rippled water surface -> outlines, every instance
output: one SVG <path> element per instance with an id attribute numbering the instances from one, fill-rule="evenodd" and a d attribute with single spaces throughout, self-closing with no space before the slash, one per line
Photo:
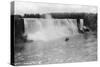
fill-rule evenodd
<path id="1" fill-rule="evenodd" d="M 21 47 L 21 45 L 25 46 L 23 47 L 25 48 L 20 51 L 17 51 L 15 55 L 15 64 L 17 65 L 38 64 L 50 64 L 59 63 L 74 62 L 92 61 L 96 61 L 97 59 L 97 40 L 95 36 L 90 32 L 89 33 L 83 34 L 79 34 L 72 37 L 70 37 L 68 41 L 65 41 L 66 38 L 65 37 L 61 38 L 51 41 L 46 42 L 40 41 L 35 41 L 31 42 L 21 43 L 16 44 L 16 45 Z"/>

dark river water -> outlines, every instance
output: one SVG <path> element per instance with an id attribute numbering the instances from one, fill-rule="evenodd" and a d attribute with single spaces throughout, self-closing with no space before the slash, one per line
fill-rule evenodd
<path id="1" fill-rule="evenodd" d="M 90 31 L 89 33 L 83 34 L 79 34 L 72 37 L 68 37 L 70 38 L 66 41 L 65 40 L 66 38 L 65 37 L 61 38 L 51 41 L 47 42 L 39 41 L 32 41 L 23 43 L 19 43 L 15 44 L 17 45 L 17 48 L 15 47 L 17 51 L 15 53 L 15 65 L 29 65 L 34 64 L 32 65 L 41 64 L 48 64 L 63 63 L 78 62 L 94 61 L 98 60 L 97 59 L 97 39 Z M 20 47 L 25 47 L 23 48 Z"/>

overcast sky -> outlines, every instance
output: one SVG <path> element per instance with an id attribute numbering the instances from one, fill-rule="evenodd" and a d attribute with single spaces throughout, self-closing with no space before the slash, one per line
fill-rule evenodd
<path id="1" fill-rule="evenodd" d="M 58 12 L 82 12 L 95 13 L 97 12 L 97 7 L 93 6 L 87 6 L 73 5 L 69 5 L 61 4 L 47 3 L 39 3 L 29 2 L 15 1 L 15 6 L 14 10 L 15 10 L 14 14 L 19 14 L 23 15 L 23 14 L 27 13 L 31 14 L 29 13 L 41 13 L 39 14 L 45 13 Z"/>

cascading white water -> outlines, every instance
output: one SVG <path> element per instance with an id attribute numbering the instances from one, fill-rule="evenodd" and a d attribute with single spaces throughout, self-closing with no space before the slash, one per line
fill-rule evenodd
<path id="1" fill-rule="evenodd" d="M 46 15 L 46 18 L 44 19 L 40 18 L 42 19 L 32 18 L 24 18 L 25 28 L 25 34 L 27 35 L 27 39 L 30 40 L 39 41 L 37 40 L 48 41 L 53 40 L 64 37 L 69 37 L 74 35 L 78 33 L 77 24 L 76 19 L 53 19 L 50 15 Z"/>

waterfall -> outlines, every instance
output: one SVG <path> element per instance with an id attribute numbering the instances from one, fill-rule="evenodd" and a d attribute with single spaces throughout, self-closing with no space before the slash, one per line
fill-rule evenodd
<path id="1" fill-rule="evenodd" d="M 24 18 L 25 30 L 25 34 L 27 35 L 27 39 L 30 40 L 38 41 L 39 40 L 46 41 L 53 40 L 64 37 L 68 37 L 78 34 L 77 23 L 76 19 L 54 19 L 49 15 L 44 16 L 47 17 L 45 19 L 41 18 L 40 19 L 38 18 Z"/>

